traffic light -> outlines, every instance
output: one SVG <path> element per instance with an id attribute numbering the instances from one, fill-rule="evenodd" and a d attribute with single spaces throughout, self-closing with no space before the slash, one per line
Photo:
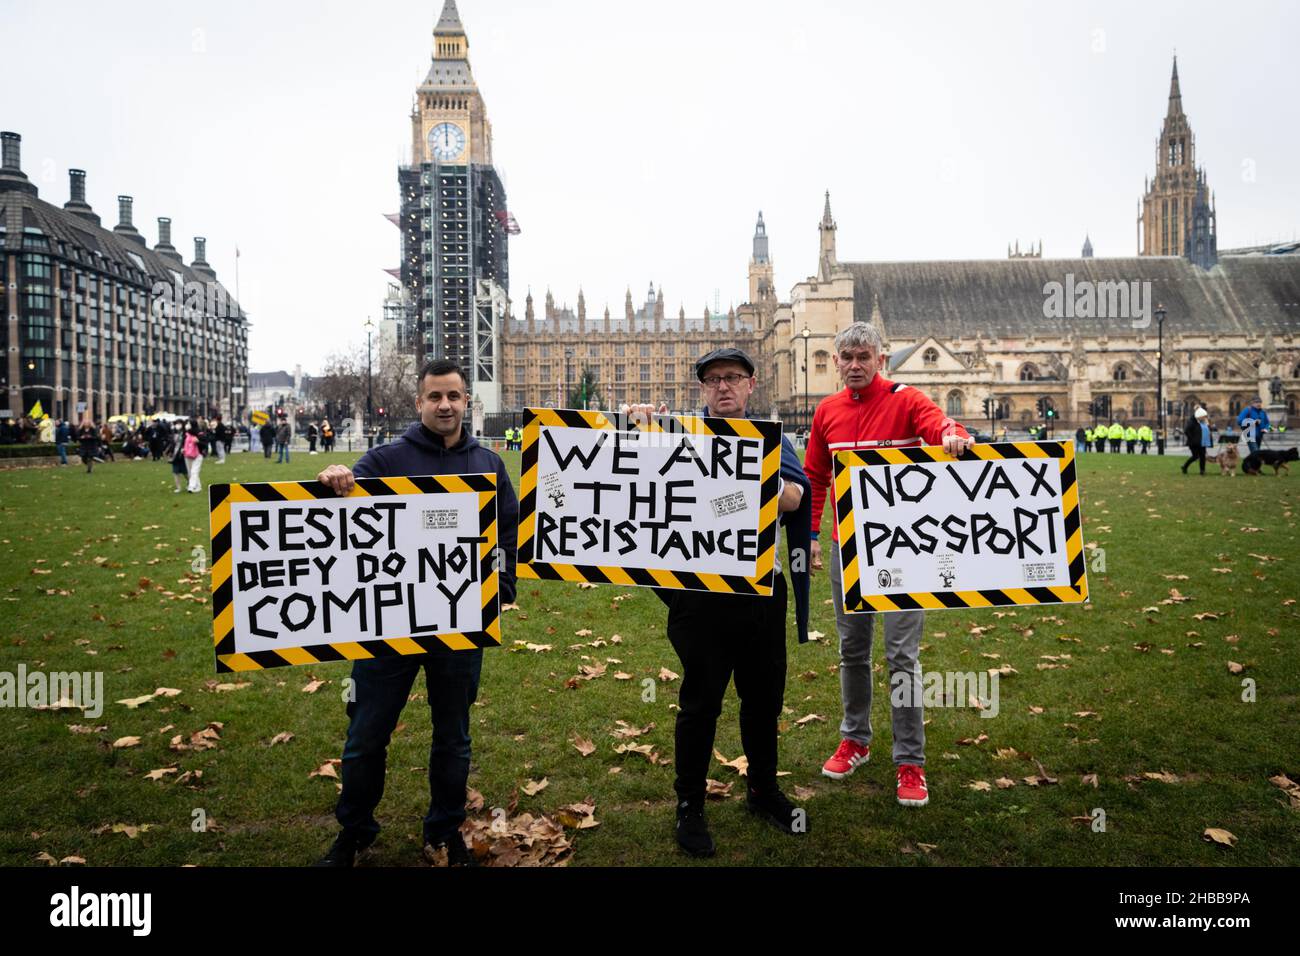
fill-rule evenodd
<path id="1" fill-rule="evenodd" d="M 1049 406 L 1046 410 L 1046 418 L 1051 419 L 1055 417 L 1055 411 L 1053 407 Z"/>
<path id="2" fill-rule="evenodd" d="M 1036 400 L 1036 410 L 1039 416 L 1043 416 L 1044 412 L 1044 399 L 1040 398 Z"/>
<path id="3" fill-rule="evenodd" d="M 992 410 L 991 408 L 992 404 L 991 399 L 985 398 L 983 401 L 983 411 L 985 417 L 992 417 Z"/>

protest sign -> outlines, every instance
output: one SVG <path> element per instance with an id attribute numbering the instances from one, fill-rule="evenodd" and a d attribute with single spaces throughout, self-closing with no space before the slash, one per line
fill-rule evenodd
<path id="1" fill-rule="evenodd" d="M 977 444 L 956 460 L 936 446 L 838 452 L 834 464 L 835 519 L 838 525 L 845 608 L 847 613 L 1082 602 L 1088 599 L 1073 445 L 1067 441 Z"/>
<path id="2" fill-rule="evenodd" d="M 495 474 L 427 477 L 360 478 L 350 497 L 340 497 L 316 481 L 211 485 L 210 492 L 214 642 L 218 672 L 423 653 L 443 646 L 458 650 L 500 644 Z"/>
<path id="3" fill-rule="evenodd" d="M 527 409 L 524 432 L 518 575 L 524 577 L 749 594 L 770 595 L 775 564 L 780 447 L 780 424 L 768 421 L 660 415 L 645 418 L 573 410 Z"/>

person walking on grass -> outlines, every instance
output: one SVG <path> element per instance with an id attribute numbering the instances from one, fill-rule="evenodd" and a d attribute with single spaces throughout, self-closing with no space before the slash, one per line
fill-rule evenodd
<path id="1" fill-rule="evenodd" d="M 197 420 L 191 419 L 182 439 L 182 454 L 185 461 L 188 478 L 188 485 L 187 490 L 191 493 L 200 493 L 202 489 L 200 474 L 203 461 L 203 444 L 207 436 L 200 427 Z"/>
<path id="2" fill-rule="evenodd" d="M 88 419 L 83 421 L 78 430 L 79 453 L 82 461 L 85 465 L 87 474 L 93 473 L 93 464 L 99 454 L 99 447 L 100 441 L 99 432 L 91 421 Z"/>
<path id="3" fill-rule="evenodd" d="M 1205 475 L 1207 450 L 1212 446 L 1211 429 L 1208 414 L 1203 407 L 1198 407 L 1191 418 L 1184 427 L 1189 454 L 1189 459 L 1181 466 L 1182 473 L 1187 475 L 1189 466 L 1195 462 L 1199 462 L 1199 474 Z"/>
<path id="4" fill-rule="evenodd" d="M 290 446 L 293 436 L 292 428 L 285 415 L 281 415 L 280 422 L 275 434 L 275 441 L 278 454 L 277 463 L 290 463 Z"/>

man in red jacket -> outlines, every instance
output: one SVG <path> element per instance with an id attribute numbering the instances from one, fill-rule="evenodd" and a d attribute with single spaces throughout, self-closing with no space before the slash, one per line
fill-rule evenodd
<path id="1" fill-rule="evenodd" d="M 858 321 L 839 333 L 834 343 L 836 367 L 846 388 L 820 402 L 814 415 L 804 466 L 812 487 L 812 569 L 823 567 L 818 536 L 826 494 L 832 479 L 832 459 L 836 451 L 882 447 L 941 445 L 946 453 L 957 457 L 974 443 L 968 432 L 917 389 L 889 381 L 877 374 L 884 363 L 883 344 L 876 328 Z M 924 611 L 888 612 L 884 618 L 884 633 L 891 691 L 910 680 L 911 695 L 891 694 L 894 762 L 897 766 L 897 798 L 904 806 L 923 806 L 929 802 L 924 769 L 924 733 L 919 648 L 924 626 Z M 843 712 L 840 746 L 823 767 L 824 775 L 841 780 L 869 758 L 871 737 L 872 670 L 870 666 L 875 613 L 845 614 L 837 543 L 829 565 L 840 646 L 840 672 Z M 838 521 L 832 520 L 832 538 L 838 543 Z M 908 701 L 913 706 L 898 706 L 896 698 Z"/>

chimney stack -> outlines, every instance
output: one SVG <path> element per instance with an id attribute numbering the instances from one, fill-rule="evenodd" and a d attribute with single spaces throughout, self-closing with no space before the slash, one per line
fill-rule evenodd
<path id="1" fill-rule="evenodd" d="M 126 195 L 117 196 L 119 212 L 119 222 L 114 228 L 114 233 L 137 243 L 142 246 L 147 246 L 146 240 L 133 225 L 133 197 Z"/>
<path id="2" fill-rule="evenodd" d="M 86 201 L 85 183 L 86 179 L 86 171 L 79 169 L 69 169 L 70 198 L 63 208 L 68 211 L 97 225 L 100 225 L 100 218 Z"/>
<path id="3" fill-rule="evenodd" d="M 182 258 L 171 242 L 171 220 L 167 217 L 157 217 L 159 241 L 154 248 L 154 252 L 179 262 L 183 262 Z"/>
<path id="4" fill-rule="evenodd" d="M 11 190 L 25 192 L 34 196 L 38 194 L 38 189 L 21 170 L 21 136 L 15 132 L 5 131 L 0 133 L 0 192 Z"/>
<path id="5" fill-rule="evenodd" d="M 81 203 L 86 203 L 85 182 L 86 174 L 84 170 L 76 169 L 69 169 L 70 187 L 70 201 L 73 203 Z"/>
<path id="6" fill-rule="evenodd" d="M 211 278 L 215 278 L 215 272 L 206 260 L 206 237 L 194 237 L 195 255 L 191 266 L 195 271 Z"/>
<path id="7" fill-rule="evenodd" d="M 21 171 L 20 155 L 21 151 L 21 135 L 10 131 L 0 132 L 0 160 L 5 171 Z"/>

